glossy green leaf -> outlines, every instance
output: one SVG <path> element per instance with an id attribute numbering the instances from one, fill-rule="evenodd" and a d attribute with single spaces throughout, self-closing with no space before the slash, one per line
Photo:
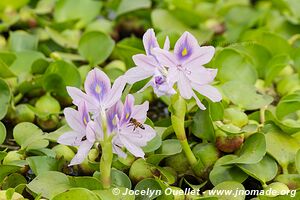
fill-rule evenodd
<path id="1" fill-rule="evenodd" d="M 91 66 L 96 66 L 94 65 L 100 64 L 109 57 L 113 50 L 115 44 L 113 40 L 107 35 L 105 33 L 93 31 L 94 32 L 88 32 L 84 34 L 81 38 L 79 42 L 78 50 L 80 54 L 81 55 L 88 60 Z"/>
<path id="2" fill-rule="evenodd" d="M 102 186 L 101 182 L 97 179 L 93 177 L 87 177 L 89 176 L 81 177 L 71 177 L 71 176 L 67 178 L 69 178 L 70 184 L 72 188 L 84 188 L 90 190 L 99 190 L 103 189 Z"/>
<path id="3" fill-rule="evenodd" d="M 37 50 L 38 40 L 37 36 L 33 35 L 30 34 L 24 31 L 13 31 L 15 32 L 10 32 L 9 42 L 9 46 L 10 50 L 17 52 L 20 51 L 29 50 L 33 50 L 33 51 Z"/>
<path id="4" fill-rule="evenodd" d="M 75 5 L 72 0 L 60 0 L 55 4 L 54 15 L 54 19 L 59 22 L 61 22 L 73 20 L 79 20 L 78 24 L 76 24 L 80 27 L 86 24 L 94 19 L 99 13 L 102 6 L 102 2 L 98 1 L 90 0 L 84 0 L 78 1 Z"/>
<path id="5" fill-rule="evenodd" d="M 1 104 L 0 111 L 0 119 L 3 119 L 5 116 L 7 112 L 9 105 L 9 104 L 11 97 L 11 93 L 9 87 L 6 82 L 2 79 L 0 77 L 0 92 L 1 90 L 0 97 L 0 106 Z"/>
<path id="6" fill-rule="evenodd" d="M 116 188 L 118 189 L 113 188 L 106 190 L 98 190 L 92 191 L 101 199 L 120 200 L 119 199 L 120 195 L 121 196 L 123 200 L 135 200 L 135 196 L 133 195 L 122 195 L 123 192 L 124 194 L 127 190 L 128 189 L 121 187 Z"/>
<path id="7" fill-rule="evenodd" d="M 24 176 L 18 173 L 14 173 L 10 174 L 3 182 L 2 185 L 2 189 L 5 190 L 11 188 L 15 188 L 21 184 L 27 184 L 27 181 Z"/>
<path id="8" fill-rule="evenodd" d="M 218 199 L 219 200 L 244 200 L 245 198 L 245 193 L 237 194 L 233 192 L 233 193 L 229 195 L 221 194 L 213 194 L 215 190 L 215 192 L 224 190 L 227 191 L 236 191 L 245 190 L 244 186 L 240 183 L 232 181 L 226 181 L 219 184 L 212 189 L 213 190 L 209 192 L 205 192 L 204 196 L 208 196 L 217 197 Z"/>
<path id="9" fill-rule="evenodd" d="M 169 139 L 163 141 L 161 146 L 156 152 L 156 154 L 151 155 L 147 158 L 147 162 L 155 165 L 159 164 L 160 161 L 165 158 L 169 156 L 177 154 L 181 152 L 182 150 L 182 148 L 178 140 L 176 139 Z"/>
<path id="10" fill-rule="evenodd" d="M 233 49 L 225 49 L 218 53 L 215 59 L 214 66 L 218 67 L 219 71 L 218 72 L 218 77 L 222 82 L 233 81 L 233 80 L 242 81 L 245 83 L 254 84 L 257 78 L 257 73 L 254 65 L 250 58 L 248 57 L 244 54 L 242 54 L 237 51 Z"/>
<path id="11" fill-rule="evenodd" d="M 273 101 L 272 97 L 268 95 L 265 95 L 257 94 L 254 86 L 241 81 L 230 81 L 223 84 L 222 89 L 225 95 L 235 104 L 247 110 L 253 110 L 261 108 L 269 104 Z"/>
<path id="12" fill-rule="evenodd" d="M 264 134 L 258 133 L 256 133 L 247 138 L 242 148 L 239 152 L 239 156 L 237 158 L 230 161 L 225 164 L 253 164 L 257 163 L 262 160 L 264 156 L 266 153 L 266 140 Z"/>
<path id="13" fill-rule="evenodd" d="M 11 174 L 18 171 L 20 168 L 20 167 L 12 165 L 0 165 L 0 184 L 4 179 L 4 178 L 10 174 Z"/>
<path id="14" fill-rule="evenodd" d="M 215 135 L 211 117 L 210 115 L 210 111 L 206 103 L 207 110 L 201 110 L 199 109 L 196 113 L 193 119 L 192 132 L 193 134 L 199 138 L 207 140 L 213 142 L 215 141 Z"/>
<path id="15" fill-rule="evenodd" d="M 3 78 L 14 77 L 15 75 L 9 68 L 9 66 L 1 59 L 1 55 L 0 58 L 0 70 L 1 72 L 0 77 Z"/>
<path id="16" fill-rule="evenodd" d="M 278 169 L 276 161 L 271 157 L 267 155 L 259 162 L 254 164 L 238 164 L 237 166 L 246 173 L 256 179 L 260 181 L 264 184 L 268 181 L 272 180 L 277 174 Z"/>
<path id="17" fill-rule="evenodd" d="M 161 190 L 160 184 L 154 179 L 148 178 L 146 179 L 144 179 L 138 183 L 135 187 L 135 190 L 139 190 L 139 191 L 143 190 L 147 190 L 149 188 L 150 190 L 157 191 Z M 136 200 L 151 200 L 156 198 L 161 195 L 159 195 L 155 193 L 154 194 L 150 195 L 152 194 L 144 195 L 140 195 L 136 196 Z"/>
<path id="18" fill-rule="evenodd" d="M 44 134 L 40 128 L 33 124 L 28 122 L 22 122 L 15 126 L 13 130 L 13 135 L 16 142 L 20 145 L 22 149 L 26 149 L 28 150 L 33 149 L 37 149 L 42 148 L 48 146 L 49 143 L 48 140 L 44 139 Z"/>
<path id="19" fill-rule="evenodd" d="M 121 0 L 121 1 L 118 7 L 117 11 L 117 15 L 122 15 L 122 14 L 130 12 L 135 10 L 142 9 L 150 8 L 151 6 L 151 1 L 149 0 Z"/>
<path id="20" fill-rule="evenodd" d="M 273 126 L 271 126 L 265 135 L 266 140 L 267 152 L 273 157 L 274 157 L 277 162 L 286 170 L 287 170 L 287 168 L 288 164 L 293 163 L 295 160 L 295 156 L 297 152 L 300 147 L 299 143 L 292 137 L 279 130 L 279 129 Z"/>
<path id="21" fill-rule="evenodd" d="M 38 175 L 45 172 L 52 171 L 56 171 L 59 169 L 59 165 L 58 160 L 57 160 L 54 158 L 46 156 L 33 156 L 29 157 L 25 160 L 27 161 L 29 166 L 35 175 Z"/>
<path id="22" fill-rule="evenodd" d="M 0 120 L 0 144 L 1 144 L 5 141 L 6 137 L 6 128 L 2 122 Z"/>
<path id="23" fill-rule="evenodd" d="M 60 172 L 50 171 L 48 171 L 40 174 L 27 185 L 28 189 L 35 193 L 36 194 L 41 194 L 43 198 L 44 197 L 47 198 L 51 198 L 57 195 L 70 189 L 71 188 L 68 177 L 64 174 Z"/>
<path id="24" fill-rule="evenodd" d="M 300 110 L 300 91 L 293 93 L 289 95 L 283 97 L 278 104 L 276 108 L 276 116 L 280 119 L 281 119 L 285 116 L 298 110 Z"/>
<path id="25" fill-rule="evenodd" d="M 80 32 L 77 30 L 66 30 L 62 32 L 59 32 L 54 29 L 50 28 L 51 27 L 46 27 L 46 29 L 45 29 L 49 35 L 52 40 L 53 40 L 58 44 L 63 47 L 76 49 L 78 46 L 78 44 L 80 36 Z"/>
<path id="26" fill-rule="evenodd" d="M 71 188 L 71 189 L 65 192 L 59 194 L 52 198 L 52 200 L 64 200 L 68 199 L 79 200 L 100 200 L 100 198 L 95 194 L 93 192 L 83 188 Z"/>

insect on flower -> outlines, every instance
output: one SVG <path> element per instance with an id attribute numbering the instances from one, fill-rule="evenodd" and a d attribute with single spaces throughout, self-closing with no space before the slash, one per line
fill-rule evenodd
<path id="1" fill-rule="evenodd" d="M 145 130 L 145 128 L 142 123 L 140 123 L 137 119 L 133 118 L 130 118 L 128 127 L 133 126 L 134 126 L 133 132 L 134 130 L 135 132 L 136 128 L 140 128 L 144 130 Z"/>

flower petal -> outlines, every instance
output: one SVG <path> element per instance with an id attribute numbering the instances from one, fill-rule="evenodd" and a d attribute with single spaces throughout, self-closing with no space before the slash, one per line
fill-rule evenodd
<path id="1" fill-rule="evenodd" d="M 206 64 L 211 60 L 215 52 L 215 48 L 212 46 L 202 46 L 204 47 L 199 47 L 195 48 L 193 53 L 183 64 L 186 66 L 198 66 Z"/>
<path id="2" fill-rule="evenodd" d="M 111 87 L 109 78 L 108 78 L 106 74 L 99 69 L 97 68 L 95 68 L 89 72 L 87 76 L 84 84 L 85 90 L 87 94 L 88 95 L 96 99 L 97 99 L 98 102 L 102 102 L 103 98 L 109 93 Z"/>
<path id="3" fill-rule="evenodd" d="M 196 102 L 198 106 L 201 110 L 206 110 L 206 107 L 202 104 L 200 100 L 194 92 L 193 91 L 193 96 L 196 101 Z"/>
<path id="4" fill-rule="evenodd" d="M 134 100 L 135 100 L 133 96 L 134 95 L 128 94 L 126 98 L 124 104 L 123 114 L 122 115 L 121 124 L 129 121 L 132 115 L 132 112 L 134 104 Z"/>
<path id="5" fill-rule="evenodd" d="M 193 93 L 192 88 L 190 82 L 184 73 L 180 71 L 179 74 L 179 79 L 177 84 L 178 86 L 178 88 L 182 97 L 186 99 L 190 99 L 192 97 Z"/>
<path id="6" fill-rule="evenodd" d="M 82 116 L 79 111 L 74 110 L 76 109 L 70 108 L 65 108 L 64 111 L 65 118 L 69 126 L 74 130 L 83 134 L 84 134 L 85 130 L 85 126 L 83 121 Z"/>
<path id="7" fill-rule="evenodd" d="M 142 54 L 136 54 L 138 55 L 134 55 L 132 58 L 137 67 L 139 67 L 144 68 L 142 69 L 150 73 L 150 72 L 154 73 L 153 72 L 159 65 L 158 61 L 154 58 L 156 57 L 151 56 L 147 56 Z"/>
<path id="8" fill-rule="evenodd" d="M 67 86 L 67 91 L 69 95 L 70 95 L 73 100 L 73 104 L 77 106 L 79 106 L 80 102 L 85 101 L 88 107 L 89 111 L 97 110 L 97 101 L 93 98 L 91 98 L 80 90 L 78 88 L 72 87 Z"/>
<path id="9" fill-rule="evenodd" d="M 202 66 L 194 66 L 196 65 L 189 67 L 186 69 L 190 71 L 190 73 L 186 73 L 186 75 L 190 81 L 191 80 L 194 83 L 198 84 L 203 85 L 213 82 L 214 79 L 217 73 L 217 69 L 209 69 Z"/>
<path id="10" fill-rule="evenodd" d="M 153 72 L 147 71 L 146 72 L 143 68 L 139 67 L 132 67 L 134 68 L 130 68 L 125 74 L 124 77 L 127 83 L 132 84 L 136 83 L 137 82 L 148 78 L 153 75 Z"/>
<path id="11" fill-rule="evenodd" d="M 108 110 L 106 113 L 107 118 L 107 122 L 109 130 L 109 132 L 111 132 L 116 128 L 117 128 L 116 116 L 119 119 L 121 119 L 122 115 L 123 107 L 123 103 L 120 101 L 117 102 L 117 103 L 110 108 Z"/>
<path id="12" fill-rule="evenodd" d="M 79 146 L 81 143 L 81 141 L 85 133 L 75 132 L 77 131 L 71 131 L 67 132 L 60 136 L 57 140 L 58 143 L 71 146 Z"/>
<path id="13" fill-rule="evenodd" d="M 105 109 L 108 108 L 109 108 L 115 104 L 118 100 L 120 100 L 123 90 L 126 84 L 126 81 L 124 76 L 120 76 L 115 80 L 113 85 L 110 91 L 107 96 L 106 96 L 104 101 L 104 105 L 103 105 Z"/>
<path id="14" fill-rule="evenodd" d="M 147 101 L 145 102 L 141 105 L 136 105 L 133 107 L 131 116 L 143 124 L 147 117 L 147 112 L 149 108 L 149 102 Z"/>
<path id="15" fill-rule="evenodd" d="M 170 41 L 168 36 L 167 36 L 164 43 L 163 49 L 168 51 L 170 48 Z"/>
<path id="16" fill-rule="evenodd" d="M 120 139 L 125 137 L 129 141 L 135 145 L 138 146 L 146 146 L 148 142 L 154 138 L 156 134 L 155 130 L 150 126 L 146 124 L 144 124 L 144 129 L 138 127 L 134 129 L 132 126 L 124 125 L 121 127 L 120 138 Z"/>
<path id="17" fill-rule="evenodd" d="M 196 49 L 199 48 L 199 45 L 197 40 L 193 35 L 186 31 L 182 35 L 177 41 L 174 48 L 174 53 L 179 61 L 182 63 L 189 58 L 194 54 Z"/>
<path id="18" fill-rule="evenodd" d="M 84 101 L 80 103 L 78 107 L 78 112 L 80 116 L 80 118 L 85 128 L 90 120 L 90 118 L 87 108 L 86 103 Z"/>
<path id="19" fill-rule="evenodd" d="M 210 100 L 214 102 L 218 102 L 222 100 L 222 96 L 220 92 L 214 87 L 210 85 L 204 85 L 192 84 L 192 87 L 198 92 L 204 96 L 205 96 L 210 99 Z"/>
<path id="20" fill-rule="evenodd" d="M 140 157 L 144 158 L 145 153 L 143 151 L 140 147 L 133 144 L 125 138 L 123 137 L 120 138 L 121 141 L 124 145 L 127 150 L 136 157 Z"/>
<path id="21" fill-rule="evenodd" d="M 154 48 L 153 51 L 154 56 L 157 58 L 162 66 L 169 67 L 176 67 L 177 64 L 179 64 L 177 60 L 177 59 L 174 54 L 168 51 L 158 48 Z"/>
<path id="22" fill-rule="evenodd" d="M 96 131 L 100 131 L 100 130 L 95 128 L 96 124 L 94 121 L 90 121 L 87 125 L 86 130 L 86 137 L 89 142 L 95 142 L 96 138 Z"/>
<path id="23" fill-rule="evenodd" d="M 147 55 L 152 55 L 152 54 L 151 50 L 156 47 L 159 47 L 159 45 L 155 36 L 155 33 L 153 29 L 148 29 L 144 35 L 143 36 L 143 44 Z"/>
<path id="24" fill-rule="evenodd" d="M 72 162 L 68 165 L 70 166 L 79 164 L 83 162 L 86 157 L 87 157 L 89 152 L 93 145 L 93 143 L 88 141 L 87 139 L 86 141 L 82 142 L 82 143 L 79 147 L 77 153 L 71 161 Z"/>

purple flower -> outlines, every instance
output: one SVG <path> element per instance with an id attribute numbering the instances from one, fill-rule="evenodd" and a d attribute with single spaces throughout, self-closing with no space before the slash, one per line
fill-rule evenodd
<path id="1" fill-rule="evenodd" d="M 126 157 L 126 153 L 122 150 L 125 148 L 132 154 L 137 157 L 144 157 L 144 153 L 141 147 L 146 146 L 149 141 L 155 137 L 156 133 L 152 127 L 144 123 L 146 119 L 146 115 L 149 108 L 149 104 L 150 103 L 146 102 L 141 105 L 134 105 L 134 97 L 129 94 L 126 98 L 124 105 L 121 101 L 117 102 L 114 106 L 109 109 L 107 113 L 108 125 L 110 131 L 117 133 L 113 139 L 113 151 L 121 157 Z"/>
<path id="2" fill-rule="evenodd" d="M 139 91 L 142 91 L 151 85 L 153 87 L 154 91 L 158 96 L 165 95 L 171 95 L 177 93 L 173 88 L 174 81 L 173 83 L 167 76 L 167 70 L 159 61 L 153 53 L 153 49 L 160 47 L 155 36 L 153 29 L 149 29 L 143 36 L 143 42 L 146 53 L 146 55 L 140 54 L 133 56 L 133 60 L 137 66 L 128 70 L 125 74 L 125 78 L 128 83 L 131 84 L 147 78 L 152 77 L 151 80 Z M 169 38 L 166 38 L 164 46 L 164 50 L 169 50 L 170 46 Z M 157 81 L 159 76 L 160 81 Z"/>
<path id="3" fill-rule="evenodd" d="M 158 48 L 154 48 L 152 52 L 162 65 L 168 67 L 168 76 L 170 80 L 177 83 L 178 88 L 180 93 L 182 97 L 186 99 L 195 98 L 198 105 L 201 109 L 205 109 L 205 107 L 198 98 L 194 91 L 194 90 L 207 97 L 214 102 L 220 101 L 222 97 L 219 91 L 214 87 L 210 85 L 213 81 L 217 73 L 217 69 L 208 69 L 202 66 L 207 63 L 211 60 L 214 54 L 215 50 L 213 46 L 200 47 L 195 37 L 190 34 L 189 32 L 185 32 L 178 40 L 175 45 L 174 52 L 172 53 L 166 50 Z"/>
<path id="4" fill-rule="evenodd" d="M 102 110 L 109 108 L 113 105 L 120 99 L 121 95 L 126 83 L 122 76 L 116 79 L 112 87 L 109 79 L 106 74 L 97 68 L 95 68 L 89 72 L 86 78 L 84 85 L 85 90 L 86 94 L 77 88 L 73 87 L 67 87 L 67 91 L 73 100 L 73 105 L 74 103 L 77 107 L 82 101 L 86 102 L 89 111 L 93 113 L 95 118 Z"/>
<path id="5" fill-rule="evenodd" d="M 77 153 L 69 165 L 73 165 L 80 164 L 85 159 L 97 138 L 102 138 L 101 133 L 97 132 L 98 134 L 96 135 L 94 124 L 94 122 L 90 120 L 89 114 L 85 102 L 81 102 L 78 107 L 78 111 L 71 108 L 65 108 L 64 113 L 67 123 L 71 127 L 72 131 L 67 132 L 60 136 L 57 141 L 62 144 L 67 145 L 74 146 L 78 146 L 78 150 Z"/>

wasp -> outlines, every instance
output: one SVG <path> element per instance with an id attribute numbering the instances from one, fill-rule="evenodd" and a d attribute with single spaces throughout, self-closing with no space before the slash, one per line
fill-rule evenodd
<path id="1" fill-rule="evenodd" d="M 134 126 L 133 132 L 134 131 L 135 131 L 136 128 L 140 128 L 144 130 L 145 128 L 142 123 L 138 122 L 136 119 L 132 118 L 130 118 L 129 122 L 129 126 Z"/>

